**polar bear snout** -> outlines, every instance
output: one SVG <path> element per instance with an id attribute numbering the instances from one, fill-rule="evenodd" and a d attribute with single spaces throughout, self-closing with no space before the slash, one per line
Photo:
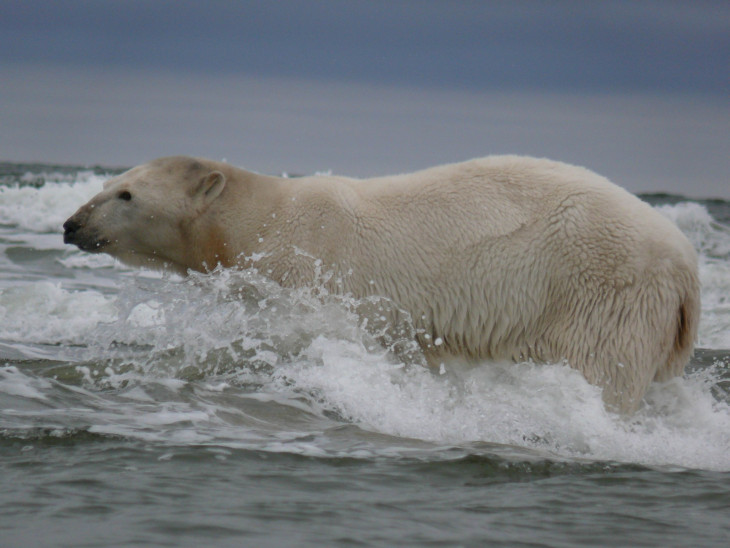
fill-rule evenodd
<path id="1" fill-rule="evenodd" d="M 100 252 L 104 246 L 108 243 L 108 240 L 100 237 L 96 232 L 89 229 L 87 223 L 89 215 L 81 209 L 63 224 L 64 232 L 64 243 L 75 245 L 81 250 L 89 252 Z"/>

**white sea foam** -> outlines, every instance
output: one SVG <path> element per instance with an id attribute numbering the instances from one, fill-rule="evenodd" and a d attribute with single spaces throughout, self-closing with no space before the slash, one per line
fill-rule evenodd
<path id="1" fill-rule="evenodd" d="M 651 389 L 639 414 L 627 420 L 605 411 L 598 388 L 588 384 L 579 373 L 563 365 L 446 362 L 443 375 L 404 361 L 380 348 L 360 326 L 357 317 L 339 303 L 301 291 L 284 291 L 252 272 L 223 271 L 209 276 L 196 275 L 186 281 L 127 279 L 114 305 L 114 311 L 95 329 L 83 324 L 89 344 L 86 360 L 99 366 L 79 366 L 90 395 L 100 388 L 114 388 L 120 395 L 104 402 L 92 422 L 93 432 L 135 437 L 171 443 L 202 443 L 319 455 L 327 453 L 324 444 L 311 438 L 342 422 L 356 425 L 366 432 L 441 446 L 468 446 L 478 441 L 524 448 L 552 458 L 630 462 L 651 465 L 730 470 L 730 407 L 727 400 L 714 398 L 719 372 L 707 369 Z M 141 354 L 120 344 L 147 345 Z M 373 450 L 387 452 L 393 449 L 383 445 Z M 71 296 L 60 294 L 56 299 L 66 302 Z M 86 412 L 76 418 L 88 421 Z M 98 305 L 108 312 L 109 303 Z"/>
<path id="2" fill-rule="evenodd" d="M 26 343 L 49 344 L 69 343 L 78 344 L 88 343 L 90 334 L 94 333 L 101 322 L 110 322 L 113 318 L 113 299 L 93 290 L 71 291 L 62 288 L 60 283 L 40 281 L 0 289 L 0 339 Z"/>
<path id="3" fill-rule="evenodd" d="M 91 254 L 87 253 L 73 252 L 67 257 L 58 260 L 59 263 L 65 267 L 71 269 L 103 269 L 112 268 L 120 265 L 115 259 L 108 255 L 104 254 Z"/>
<path id="4" fill-rule="evenodd" d="M 92 172 L 81 172 L 71 181 L 65 176 L 47 175 L 46 183 L 38 188 L 31 186 L 0 186 L 0 223 L 14 226 L 22 230 L 35 233 L 59 232 L 64 221 L 80 206 L 101 190 L 104 182 L 108 177 L 96 175 Z"/>
<path id="5" fill-rule="evenodd" d="M 438 447 L 469 447 L 479 441 L 526 449 L 548 458 L 609 461 L 730 471 L 730 404 L 714 397 L 719 371 L 708 368 L 651 389 L 641 410 L 628 420 L 605 411 L 598 389 L 588 384 L 579 373 L 563 365 L 484 363 L 474 365 L 446 362 L 444 375 L 402 361 L 379 348 L 373 349 L 368 335 L 360 331 L 354 318 L 339 313 L 334 326 L 331 308 L 311 306 L 314 301 L 293 296 L 286 311 L 286 298 L 271 299 L 259 312 L 247 307 L 248 320 L 238 324 L 235 303 L 220 302 L 220 295 L 206 298 L 193 290 L 197 303 L 185 303 L 186 316 L 159 312 L 181 295 L 171 284 L 158 297 L 137 303 L 126 316 L 125 307 L 117 307 L 117 318 L 96 332 L 100 346 L 89 348 L 89 365 L 76 366 L 85 387 L 76 389 L 84 402 L 63 411 L 66 420 L 83 425 L 92 432 L 174 444 L 192 443 L 319 455 L 330 454 L 321 436 L 339 424 L 354 424 L 364 431 L 393 439 L 368 450 L 376 454 L 389 455 L 399 443 L 422 442 Z M 0 393 L 40 400 L 47 399 L 57 386 L 10 367 L 0 374 Z M 151 347 L 141 353 L 107 345 L 113 331 L 115 340 L 144 340 Z M 351 440 L 335 449 L 338 455 L 364 450 Z M 55 414 L 50 409 L 32 410 L 25 417 L 35 421 Z"/>
<path id="6" fill-rule="evenodd" d="M 702 311 L 698 343 L 701 348 L 730 349 L 730 227 L 717 223 L 711 216 L 705 207 L 696 203 L 688 202 L 670 206 L 661 206 L 656 209 L 678 225 L 693 244 L 699 255 L 699 268 L 701 285 Z"/>
<path id="7" fill-rule="evenodd" d="M 0 393 L 12 396 L 18 396 L 25 399 L 40 400 L 48 400 L 46 393 L 52 384 L 48 380 L 40 378 L 32 378 L 26 375 L 16 367 L 12 366 L 0 368 Z"/>
<path id="8" fill-rule="evenodd" d="M 564 366 L 485 363 L 466 368 L 461 364 L 447 364 L 446 378 L 421 369 L 399 369 L 351 343 L 318 337 L 297 363 L 278 369 L 275 375 L 286 380 L 285 385 L 317 396 L 321 404 L 367 429 L 380 433 L 444 444 L 460 445 L 481 441 L 541 450 L 550 455 L 572 458 L 730 470 L 730 406 L 713 398 L 709 388 L 716 380 L 711 373 L 704 372 L 687 379 L 676 379 L 667 385 L 653 387 L 642 410 L 628 421 L 605 410 L 598 389 L 590 385 L 575 371 Z"/>

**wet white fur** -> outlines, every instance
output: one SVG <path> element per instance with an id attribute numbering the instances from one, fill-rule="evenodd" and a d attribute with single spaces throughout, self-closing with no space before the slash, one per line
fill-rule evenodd
<path id="1" fill-rule="evenodd" d="M 314 257 L 321 260 L 322 268 L 333 272 L 331 288 L 358 296 L 385 295 L 410 314 L 421 334 L 420 341 L 433 361 L 445 353 L 465 357 L 555 362 L 565 359 L 592 383 L 604 387 L 604 401 L 625 413 L 635 410 L 650 382 L 681 375 L 692 351 L 699 314 L 699 292 L 695 251 L 676 226 L 638 199 L 592 171 L 558 162 L 515 156 L 497 156 L 433 168 L 410 174 L 363 180 L 329 176 L 292 179 L 264 176 L 208 160 L 177 157 L 157 160 L 116 177 L 77 214 L 88 231 L 111 242 L 101 249 L 131 264 L 169 266 L 181 272 L 247 263 L 244 258 L 256 257 L 259 270 L 288 287 L 315 282 Z M 120 200 L 119 193 L 126 188 L 134 197 L 129 201 Z M 439 337 L 444 343 L 437 348 L 428 344 Z"/>

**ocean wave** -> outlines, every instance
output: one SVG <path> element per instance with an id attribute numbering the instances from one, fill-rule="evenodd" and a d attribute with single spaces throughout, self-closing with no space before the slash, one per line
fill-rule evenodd
<path id="1" fill-rule="evenodd" d="M 18 230 L 36 233 L 60 233 L 63 222 L 80 206 L 101 190 L 104 182 L 109 177 L 96 174 L 92 171 L 82 171 L 72 176 L 60 174 L 45 174 L 38 184 L 17 184 L 0 186 L 0 224 L 13 227 Z"/>
<path id="2" fill-rule="evenodd" d="M 605 410 L 599 390 L 569 366 L 489 362 L 475 364 L 447 361 L 441 371 L 432 371 L 378 345 L 345 303 L 302 290 L 284 290 L 253 272 L 228 270 L 186 279 L 127 279 L 114 300 L 88 295 L 87 308 L 97 306 L 107 317 L 87 317 L 69 330 L 77 334 L 70 342 L 85 345 L 72 362 L 24 369 L 8 364 L 0 376 L 0 396 L 55 401 L 59 390 L 73 392 L 74 403 L 66 427 L 84 425 L 90 432 L 169 444 L 188 443 L 317 455 L 346 455 L 355 450 L 332 442 L 332 430 L 347 424 L 356 426 L 365 438 L 371 435 L 418 442 L 432 448 L 455 447 L 465 449 L 478 442 L 518 447 L 550 459 L 578 459 L 730 471 L 730 402 L 721 388 L 728 370 L 727 356 L 710 367 L 697 367 L 688 375 L 651 388 L 640 411 L 627 420 Z M 14 428 L 26 421 L 28 427 L 38 428 L 39 415 L 56 427 L 63 404 L 49 411 L 14 414 Z M 42 288 L 57 303 L 50 312 L 39 310 L 37 315 L 51 314 L 63 324 L 66 304 L 79 297 L 53 287 Z M 53 324 L 42 328 L 42 340 L 69 340 Z M 369 441 L 369 452 L 391 454 L 394 444 Z"/>

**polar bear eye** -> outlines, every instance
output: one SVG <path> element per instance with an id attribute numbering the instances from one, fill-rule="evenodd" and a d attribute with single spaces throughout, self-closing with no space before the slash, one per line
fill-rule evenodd
<path id="1" fill-rule="evenodd" d="M 129 201 L 133 198 L 130 192 L 125 190 L 126 191 L 122 191 L 118 194 L 118 198 L 125 201 Z"/>

